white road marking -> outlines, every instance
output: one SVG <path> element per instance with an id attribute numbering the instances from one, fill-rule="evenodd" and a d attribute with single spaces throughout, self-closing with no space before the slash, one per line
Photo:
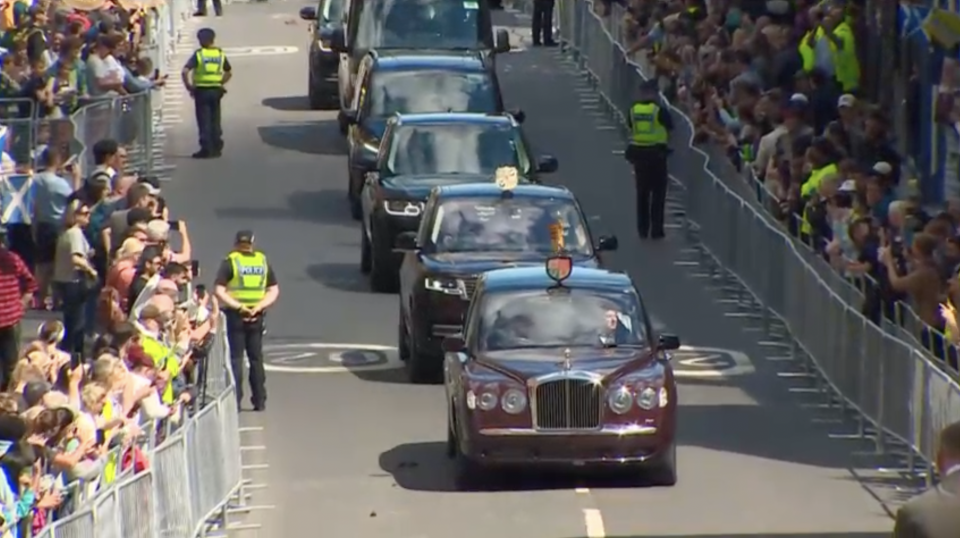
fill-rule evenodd
<path id="1" fill-rule="evenodd" d="M 679 350 L 672 352 L 675 364 L 674 373 L 677 378 L 720 378 L 754 374 L 756 370 L 749 356 L 739 351 L 721 348 L 690 346 L 682 346 Z"/>
<path id="2" fill-rule="evenodd" d="M 265 46 L 261 47 L 228 47 L 223 49 L 223 52 L 231 59 L 240 57 L 261 56 L 282 55 L 295 53 L 299 51 L 298 47 L 290 46 Z"/>
<path id="3" fill-rule="evenodd" d="M 578 494 L 589 494 L 590 491 L 589 488 L 576 488 L 575 491 Z"/>
<path id="4" fill-rule="evenodd" d="M 396 353 L 397 347 L 368 344 L 344 343 L 314 343 L 280 344 L 270 344 L 264 345 L 264 367 L 265 371 L 288 373 L 317 373 L 322 374 L 389 370 L 401 368 L 403 365 Z M 307 359 L 325 354 L 328 362 L 343 364 L 343 353 L 346 350 L 382 352 L 386 359 L 384 363 L 349 366 L 292 366 L 269 363 L 270 359 L 286 361 L 286 362 Z"/>
<path id="5" fill-rule="evenodd" d="M 583 509 L 584 520 L 587 532 L 587 538 L 604 538 L 606 537 L 604 525 L 601 513 L 598 509 Z"/>

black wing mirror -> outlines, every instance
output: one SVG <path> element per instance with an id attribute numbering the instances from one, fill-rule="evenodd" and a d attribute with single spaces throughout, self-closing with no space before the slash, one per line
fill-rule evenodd
<path id="1" fill-rule="evenodd" d="M 299 13 L 300 18 L 307 21 L 313 21 L 317 20 L 317 13 L 316 8 L 311 6 L 300 8 Z"/>
<path id="2" fill-rule="evenodd" d="M 441 346 L 442 350 L 446 353 L 457 353 L 463 351 L 465 348 L 465 342 L 463 338 L 459 337 L 447 337 L 442 341 Z"/>
<path id="3" fill-rule="evenodd" d="M 497 54 L 510 52 L 511 48 L 509 34 L 506 29 L 500 29 L 496 31 L 495 38 L 495 48 L 494 50 Z"/>
<path id="4" fill-rule="evenodd" d="M 681 342 L 679 337 L 675 335 L 663 334 L 659 336 L 659 343 L 658 348 L 662 351 L 678 350 L 681 346 Z"/>
<path id="5" fill-rule="evenodd" d="M 344 53 L 348 52 L 344 32 L 342 28 L 337 28 L 331 32 L 330 37 L 331 49 L 338 53 Z"/>
<path id="6" fill-rule="evenodd" d="M 407 252 L 417 250 L 417 236 L 416 232 L 403 232 L 398 235 L 395 240 L 394 247 L 394 251 Z"/>
<path id="7" fill-rule="evenodd" d="M 558 171 L 558 162 L 556 158 L 552 156 L 548 155 L 540 156 L 537 162 L 537 172 L 544 173 L 552 173 Z"/>
<path id="8" fill-rule="evenodd" d="M 599 238 L 596 250 L 601 252 L 608 251 L 616 251 L 618 248 L 618 240 L 616 236 L 601 236 Z"/>
<path id="9" fill-rule="evenodd" d="M 511 116 L 515 119 L 517 123 L 521 123 L 521 124 L 525 121 L 526 117 L 525 112 L 518 108 L 517 108 L 510 111 Z"/>

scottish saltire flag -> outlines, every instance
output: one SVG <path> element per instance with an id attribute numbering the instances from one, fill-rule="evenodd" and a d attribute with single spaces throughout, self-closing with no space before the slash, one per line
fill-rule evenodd
<path id="1" fill-rule="evenodd" d="M 10 174 L 0 177 L 0 209 L 2 209 L 2 217 L 0 221 L 4 224 L 31 224 L 34 200 L 33 177 L 28 174 Z"/>

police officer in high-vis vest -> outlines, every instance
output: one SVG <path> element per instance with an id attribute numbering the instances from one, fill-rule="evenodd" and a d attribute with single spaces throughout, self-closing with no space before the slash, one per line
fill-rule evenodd
<path id="1" fill-rule="evenodd" d="M 654 80 L 645 83 L 641 86 L 639 99 L 631 107 L 629 119 L 631 128 L 630 141 L 624 156 L 633 165 L 636 188 L 637 229 L 641 238 L 661 239 L 665 236 L 664 227 L 666 197 L 668 177 L 667 164 L 669 136 L 674 126 L 669 111 L 660 104 L 658 83 Z"/>
<path id="2" fill-rule="evenodd" d="M 255 411 L 265 410 L 266 400 L 265 373 L 263 361 L 262 339 L 264 331 L 264 318 L 266 310 L 276 302 L 279 296 L 279 289 L 276 274 L 263 253 L 254 248 L 254 237 L 252 231 L 240 231 L 236 235 L 234 248 L 223 261 L 218 270 L 215 282 L 215 292 L 226 318 L 227 332 L 238 405 L 243 397 L 243 369 L 245 352 L 249 365 L 249 381 L 251 393 L 251 402 Z"/>
<path id="3" fill-rule="evenodd" d="M 204 28 L 198 31 L 197 36 L 200 46 L 185 64 L 182 73 L 183 83 L 194 99 L 196 120 L 199 137 L 200 150 L 193 154 L 193 158 L 215 158 L 220 156 L 223 149 L 221 118 L 221 100 L 225 93 L 224 86 L 232 76 L 230 63 L 222 50 L 214 46 L 215 34 L 212 29 Z"/>

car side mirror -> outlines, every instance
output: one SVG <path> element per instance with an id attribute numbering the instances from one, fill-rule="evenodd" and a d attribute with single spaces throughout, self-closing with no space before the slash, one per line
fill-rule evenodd
<path id="1" fill-rule="evenodd" d="M 599 238 L 596 250 L 602 252 L 616 251 L 618 248 L 618 240 L 616 236 L 601 236 Z"/>
<path id="2" fill-rule="evenodd" d="M 517 108 L 510 111 L 511 116 L 515 119 L 517 123 L 521 123 L 521 124 L 525 121 L 526 117 L 525 112 L 518 108 Z"/>
<path id="3" fill-rule="evenodd" d="M 307 21 L 313 21 L 317 20 L 317 15 L 316 8 L 311 6 L 300 8 L 299 13 L 300 18 Z"/>
<path id="4" fill-rule="evenodd" d="M 344 53 L 348 52 L 344 32 L 342 28 L 337 28 L 331 32 L 330 39 L 331 49 L 338 53 Z M 314 19 L 316 16 L 314 13 Z"/>
<path id="5" fill-rule="evenodd" d="M 537 165 L 537 171 L 541 173 L 552 173 L 557 171 L 558 167 L 558 162 L 556 158 L 552 156 L 548 155 L 544 155 L 538 158 Z"/>
<path id="6" fill-rule="evenodd" d="M 494 51 L 499 54 L 506 53 L 511 50 L 510 40 L 508 31 L 505 29 L 500 29 L 496 31 L 495 38 L 495 47 Z"/>
<path id="7" fill-rule="evenodd" d="M 681 346 L 680 338 L 676 335 L 664 334 L 659 335 L 659 349 L 663 351 L 678 350 Z"/>
<path id="8" fill-rule="evenodd" d="M 401 233 L 396 237 L 393 250 L 401 252 L 408 252 L 418 250 L 417 239 L 417 233 L 408 231 Z"/>
<path id="9" fill-rule="evenodd" d="M 446 353 L 455 353 L 462 352 L 465 347 L 465 342 L 463 338 L 459 337 L 447 337 L 442 341 L 441 345 L 441 349 Z"/>

